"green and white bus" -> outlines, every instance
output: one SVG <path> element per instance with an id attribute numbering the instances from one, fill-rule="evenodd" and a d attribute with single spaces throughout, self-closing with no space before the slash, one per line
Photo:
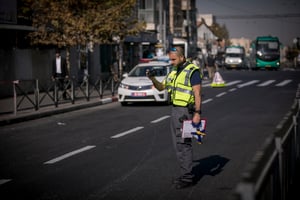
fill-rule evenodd
<path id="1" fill-rule="evenodd" d="M 279 69 L 280 65 L 280 42 L 278 38 L 279 37 L 265 36 L 260 36 L 255 39 L 257 40 L 252 41 L 250 51 L 250 67 L 253 69 L 275 69 L 275 70 Z"/>

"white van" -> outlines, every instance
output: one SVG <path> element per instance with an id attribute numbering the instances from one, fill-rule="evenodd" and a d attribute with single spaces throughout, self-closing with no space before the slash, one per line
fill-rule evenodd
<path id="1" fill-rule="evenodd" d="M 244 47 L 240 46 L 227 46 L 225 50 L 224 67 L 228 69 L 241 69 L 246 67 L 245 62 L 245 51 Z"/>

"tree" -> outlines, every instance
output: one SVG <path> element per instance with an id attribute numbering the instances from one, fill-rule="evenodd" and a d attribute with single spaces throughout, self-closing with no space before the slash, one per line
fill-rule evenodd
<path id="1" fill-rule="evenodd" d="M 228 45 L 230 44 L 229 38 L 229 34 L 226 26 L 224 25 L 221 26 L 217 23 L 213 23 L 211 27 L 212 32 L 220 39 L 224 39 L 225 40 L 225 44 Z"/>
<path id="2" fill-rule="evenodd" d="M 30 33 L 29 36 L 33 44 L 55 45 L 59 47 L 68 47 L 76 45 L 100 44 L 112 42 L 112 36 L 118 35 L 121 39 L 128 35 L 136 34 L 145 28 L 144 22 L 138 22 L 136 18 L 132 17 L 136 0 L 54 0 L 24 0 L 26 6 L 24 10 L 32 14 L 32 24 L 36 31 Z"/>
<path id="3" fill-rule="evenodd" d="M 138 18 L 134 16 L 134 8 L 136 4 L 136 0 L 21 0 L 24 5 L 23 10 L 27 16 L 29 15 L 32 21 L 32 25 L 36 30 L 28 34 L 33 45 L 37 45 L 41 44 L 46 45 L 54 45 L 58 47 L 67 47 L 67 58 L 68 68 L 70 68 L 70 63 L 69 58 L 70 52 L 69 47 L 74 46 L 78 46 L 85 49 L 87 55 L 87 49 L 93 50 L 94 44 L 106 44 L 114 42 L 112 38 L 117 36 L 120 42 L 128 35 L 134 35 L 145 29 L 145 22 L 138 22 Z M 120 57 L 119 62 L 122 63 L 122 58 Z"/>

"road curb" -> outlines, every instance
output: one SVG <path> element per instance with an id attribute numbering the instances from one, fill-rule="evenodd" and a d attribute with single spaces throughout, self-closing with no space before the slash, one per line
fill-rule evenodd
<path id="1" fill-rule="evenodd" d="M 88 102 L 80 104 L 74 104 L 70 106 L 60 107 L 48 110 L 40 111 L 34 111 L 27 114 L 22 115 L 18 115 L 7 117 L 9 118 L 0 119 L 0 126 L 3 126 L 22 122 L 36 119 L 46 117 L 57 114 L 60 114 L 73 111 L 87 108 L 92 107 L 94 107 L 114 102 L 118 101 L 118 97 L 112 97 L 108 98 L 105 98 L 98 101 L 92 102 Z"/>

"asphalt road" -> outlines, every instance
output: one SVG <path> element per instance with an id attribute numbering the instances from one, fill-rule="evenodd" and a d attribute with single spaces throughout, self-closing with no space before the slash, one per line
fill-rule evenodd
<path id="1" fill-rule="evenodd" d="M 207 134 L 202 145 L 194 143 L 194 171 L 197 181 L 195 186 L 181 190 L 176 190 L 171 183 L 172 178 L 177 176 L 178 168 L 171 142 L 169 127 L 169 106 L 157 104 L 136 104 L 123 107 L 117 102 L 92 108 L 67 113 L 7 126 L 0 127 L 0 195 L 2 200 L 11 199 L 43 199 L 47 200 L 66 199 L 78 200 L 93 199 L 131 199 L 166 199 L 229 200 L 234 199 L 234 191 L 242 172 L 267 137 L 274 132 L 276 126 L 288 111 L 292 105 L 300 79 L 300 72 L 284 71 L 222 71 L 221 75 L 228 85 L 223 88 L 212 88 L 204 82 L 203 87 L 203 117 L 207 118 Z"/>

